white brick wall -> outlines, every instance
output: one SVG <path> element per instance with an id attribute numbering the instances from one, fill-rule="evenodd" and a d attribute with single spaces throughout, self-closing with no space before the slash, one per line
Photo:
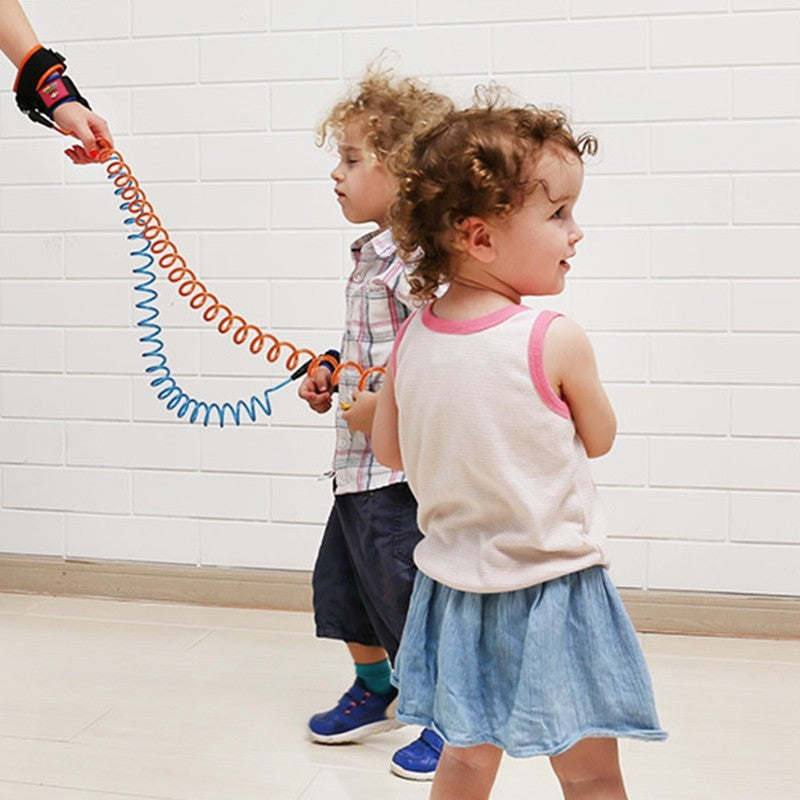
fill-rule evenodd
<path id="1" fill-rule="evenodd" d="M 346 3 L 234 0 L 221 4 L 173 0 L 26 0 L 25 6 L 43 40 L 67 54 L 71 75 L 112 126 L 116 139 L 181 250 L 211 290 L 246 317 L 316 351 L 339 343 L 348 242 L 362 231 L 344 224 L 330 190 L 331 155 L 314 147 L 312 129 L 344 87 L 384 47 L 393 48 L 399 71 L 422 74 L 463 102 L 474 84 L 496 78 L 528 101 L 566 106 L 579 128 L 595 131 L 602 142 L 578 211 L 586 233 L 565 294 L 547 303 L 572 315 L 589 330 L 621 424 L 614 451 L 593 464 L 610 519 L 614 576 L 623 586 L 800 595 L 800 157 L 800 0 L 507 0 L 493 4 L 427 0 Z M 330 500 L 326 471 L 333 441 L 330 422 L 303 408 L 291 388 L 274 394 L 272 418 L 224 430 L 190 425 L 163 407 L 143 372 L 126 228 L 101 167 L 75 168 L 59 155 L 65 141 L 23 119 L 8 88 L 0 92 L 0 552 L 80 558 L 310 569 Z M 206 326 L 165 281 L 159 280 L 166 355 L 186 390 L 219 402 L 260 393 L 285 375 L 282 365 L 255 358 Z M 13 70 L 1 62 L 0 87 L 11 87 Z"/>

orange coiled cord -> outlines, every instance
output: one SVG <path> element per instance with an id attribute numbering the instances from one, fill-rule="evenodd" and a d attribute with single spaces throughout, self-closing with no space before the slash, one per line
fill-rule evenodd
<path id="1" fill-rule="evenodd" d="M 166 270 L 168 281 L 178 284 L 178 294 L 187 298 L 191 308 L 202 311 L 202 317 L 206 322 L 215 323 L 219 333 L 223 335 L 230 333 L 233 343 L 240 346 L 249 342 L 248 348 L 255 356 L 263 352 L 269 363 L 277 362 L 285 348 L 290 351 L 285 363 L 286 370 L 293 371 L 299 366 L 301 356 L 306 355 L 312 359 L 307 372 L 312 377 L 321 364 L 326 363 L 332 368 L 331 386 L 338 385 L 342 372 L 349 369 L 356 370 L 360 375 L 358 390 L 366 390 L 370 376 L 385 373 L 384 367 L 365 368 L 353 361 L 339 363 L 335 357 L 329 354 L 318 355 L 309 349 L 297 347 L 287 340 L 281 340 L 235 313 L 206 288 L 189 267 L 165 228 L 129 166 L 118 151 L 103 144 L 98 157 L 133 216 L 133 224 L 140 229 L 140 235 L 150 243 L 151 252 L 156 256 L 159 267 Z"/>

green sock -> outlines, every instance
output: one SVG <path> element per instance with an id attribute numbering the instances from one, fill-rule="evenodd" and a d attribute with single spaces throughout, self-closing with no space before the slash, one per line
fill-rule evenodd
<path id="1" fill-rule="evenodd" d="M 368 664 L 355 663 L 356 676 L 362 680 L 368 690 L 374 694 L 387 694 L 391 691 L 392 687 L 390 679 L 391 673 L 391 667 L 387 658 L 382 661 Z"/>

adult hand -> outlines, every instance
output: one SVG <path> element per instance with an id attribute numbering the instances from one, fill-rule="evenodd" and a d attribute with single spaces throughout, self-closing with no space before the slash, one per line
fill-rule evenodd
<path id="1" fill-rule="evenodd" d="M 106 120 L 77 101 L 65 102 L 53 112 L 54 120 L 59 127 L 70 132 L 81 141 L 81 145 L 75 145 L 63 152 L 76 164 L 96 163 L 101 147 L 101 139 L 108 146 L 113 146 L 113 140 Z"/>

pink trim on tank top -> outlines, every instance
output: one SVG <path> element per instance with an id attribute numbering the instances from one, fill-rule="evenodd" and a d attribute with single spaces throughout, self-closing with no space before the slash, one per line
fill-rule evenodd
<path id="1" fill-rule="evenodd" d="M 434 301 L 423 307 L 422 312 L 422 321 L 425 327 L 435 332 L 466 335 L 483 331 L 495 326 L 520 313 L 531 310 L 526 306 L 517 304 L 504 306 L 491 313 L 471 319 L 459 320 L 448 320 L 437 317 L 433 312 Z"/>
<path id="2" fill-rule="evenodd" d="M 543 350 L 545 334 L 551 322 L 562 314 L 551 311 L 542 311 L 537 317 L 531 330 L 528 353 L 530 372 L 534 386 L 542 401 L 553 411 L 563 417 L 570 419 L 572 414 L 567 404 L 556 394 L 545 373 L 543 359 Z"/>

